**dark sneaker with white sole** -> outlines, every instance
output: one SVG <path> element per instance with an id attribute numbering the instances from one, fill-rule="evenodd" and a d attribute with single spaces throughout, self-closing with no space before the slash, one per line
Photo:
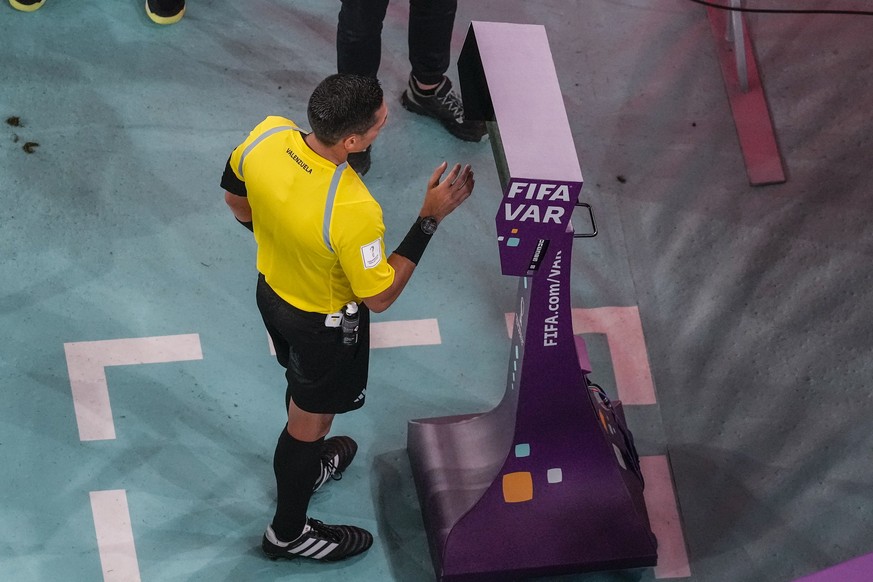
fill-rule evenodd
<path id="1" fill-rule="evenodd" d="M 478 142 L 487 132 L 484 122 L 465 119 L 463 105 L 460 98 L 452 89 L 451 81 L 445 76 L 441 82 L 433 91 L 425 93 L 417 87 L 415 80 L 410 76 L 407 88 L 401 96 L 401 102 L 404 108 L 415 113 L 437 119 L 451 134 L 460 139 L 466 141 Z"/>
<path id="2" fill-rule="evenodd" d="M 45 0 L 9 0 L 10 5 L 17 10 L 26 12 L 30 12 L 34 11 L 38 9 L 44 4 Z"/>
<path id="3" fill-rule="evenodd" d="M 154 23 L 165 25 L 174 24 L 180 21 L 185 13 L 185 0 L 146 0 L 145 9 L 148 16 Z"/>
<path id="4" fill-rule="evenodd" d="M 374 538 L 369 532 L 361 528 L 347 525 L 327 525 L 316 519 L 309 518 L 302 534 L 296 539 L 290 542 L 281 542 L 276 536 L 270 525 L 263 536 L 262 548 L 265 555 L 272 560 L 281 559 L 295 559 L 301 557 L 326 561 L 338 561 L 362 553 L 371 547 Z"/>
<path id="5" fill-rule="evenodd" d="M 342 477 L 342 472 L 350 465 L 356 454 L 358 447 L 356 442 L 351 438 L 347 436 L 336 436 L 327 439 L 324 441 L 320 455 L 322 464 L 321 472 L 313 488 L 313 492 L 319 489 L 330 480 L 340 480 Z"/>

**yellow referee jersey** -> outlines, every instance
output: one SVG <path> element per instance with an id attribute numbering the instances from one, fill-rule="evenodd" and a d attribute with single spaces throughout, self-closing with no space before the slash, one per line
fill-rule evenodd
<path id="1" fill-rule="evenodd" d="M 394 269 L 388 264 L 384 243 L 384 226 L 381 208 L 356 173 L 345 163 L 338 166 L 316 154 L 303 140 L 303 134 L 292 120 L 271 115 L 254 128 L 246 140 L 234 150 L 228 163 L 239 183 L 236 188 L 225 186 L 232 194 L 247 196 L 252 210 L 254 234 L 257 245 L 257 267 L 273 290 L 289 303 L 305 311 L 324 313 L 337 312 L 346 303 L 375 295 L 387 289 L 393 281 Z"/>

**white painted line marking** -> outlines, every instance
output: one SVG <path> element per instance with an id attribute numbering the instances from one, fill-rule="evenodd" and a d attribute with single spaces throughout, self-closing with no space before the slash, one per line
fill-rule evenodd
<path id="1" fill-rule="evenodd" d="M 140 582 L 140 575 L 131 525 L 130 515 L 125 490 L 90 491 L 90 497 L 98 548 L 103 574 L 103 582 Z"/>
<path id="2" fill-rule="evenodd" d="M 638 306 L 627 307 L 575 308 L 571 309 L 574 334 L 597 333 L 606 335 L 614 370 L 618 398 L 626 405 L 647 405 L 656 403 L 656 400 Z M 506 323 L 508 332 L 511 337 L 514 313 L 506 313 Z"/>
<path id="3" fill-rule="evenodd" d="M 403 320 L 384 322 L 375 322 L 370 324 L 370 349 L 433 345 L 441 345 L 441 336 L 437 319 L 421 319 L 419 320 Z M 268 344 L 271 355 L 275 356 L 275 348 L 268 333 Z"/>
<path id="4" fill-rule="evenodd" d="M 691 577 L 690 568 L 668 461 L 666 456 L 640 456 L 640 464 L 645 480 L 644 497 L 652 530 L 658 540 L 658 564 L 654 569 L 656 578 L 680 578 Z"/>
<path id="5" fill-rule="evenodd" d="M 112 366 L 198 360 L 203 359 L 199 334 L 179 335 L 65 343 L 64 346 L 79 434 L 82 441 L 111 440 L 116 438 L 105 371 L 105 367 Z"/>
<path id="6" fill-rule="evenodd" d="M 572 313 L 574 333 L 602 333 L 606 335 L 614 370 L 617 391 L 620 399 L 625 405 L 647 405 L 656 403 L 655 395 L 638 306 L 629 307 L 606 307 L 587 309 L 573 308 Z"/>
<path id="7" fill-rule="evenodd" d="M 371 348 L 385 348 L 409 346 L 436 345 L 441 344 L 441 337 L 437 319 L 422 319 L 418 320 L 407 320 L 371 323 Z"/>

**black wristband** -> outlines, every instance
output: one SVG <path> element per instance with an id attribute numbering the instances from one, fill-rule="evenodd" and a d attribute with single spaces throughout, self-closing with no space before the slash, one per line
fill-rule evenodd
<path id="1" fill-rule="evenodd" d="M 432 236 L 427 234 L 422 230 L 420 224 L 423 218 L 419 217 L 413 225 L 401 243 L 394 252 L 408 259 L 417 265 L 420 261 L 423 254 Z"/>
<path id="2" fill-rule="evenodd" d="M 236 220 L 242 225 L 250 231 L 253 232 L 253 221 L 244 222 L 242 221 L 237 218 Z"/>

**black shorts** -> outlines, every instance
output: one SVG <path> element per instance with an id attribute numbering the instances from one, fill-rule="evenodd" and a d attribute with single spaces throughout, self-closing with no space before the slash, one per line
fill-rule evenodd
<path id="1" fill-rule="evenodd" d="M 259 275 L 257 289 L 257 304 L 268 332 L 274 345 L 278 362 L 286 369 L 287 388 L 286 395 L 286 409 L 291 399 L 302 410 L 314 413 L 337 414 L 361 408 L 365 399 L 369 358 L 369 311 L 362 303 L 359 307 L 360 316 L 358 342 L 355 346 L 343 345 L 341 327 L 325 327 L 325 314 L 302 311 L 279 297 L 266 282 L 263 275 Z"/>

